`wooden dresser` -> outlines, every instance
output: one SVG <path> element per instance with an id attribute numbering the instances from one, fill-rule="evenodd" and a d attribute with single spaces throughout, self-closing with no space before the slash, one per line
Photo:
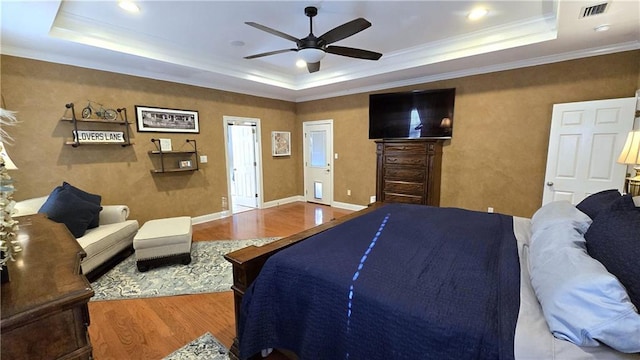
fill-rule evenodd
<path id="1" fill-rule="evenodd" d="M 442 140 L 411 139 L 413 140 L 382 140 L 376 141 L 377 147 L 377 169 L 376 196 L 378 201 L 387 202 L 396 202 L 439 206 L 442 150 Z"/>
<path id="2" fill-rule="evenodd" d="M 49 220 L 42 215 L 18 217 L 20 224 L 19 241 L 24 250 L 17 255 L 17 260 L 8 262 L 10 281 L 1 285 L 1 289 L 0 352 L 3 359 L 92 359 L 92 348 L 88 337 L 89 316 L 87 303 L 94 293 L 88 281 L 81 273 L 80 262 L 86 254 L 65 226 Z"/>

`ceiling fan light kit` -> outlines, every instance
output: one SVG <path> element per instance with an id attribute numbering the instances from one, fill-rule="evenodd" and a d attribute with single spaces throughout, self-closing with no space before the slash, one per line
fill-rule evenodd
<path id="1" fill-rule="evenodd" d="M 297 51 L 301 59 L 305 61 L 307 63 L 314 63 L 318 62 L 322 59 L 323 59 L 326 54 L 325 50 L 313 48 L 304 48 Z"/>
<path id="2" fill-rule="evenodd" d="M 246 22 L 245 24 L 279 37 L 295 42 L 297 47 L 296 48 L 284 49 L 247 56 L 244 59 L 251 59 L 293 51 L 298 52 L 299 56 L 307 63 L 307 68 L 310 73 L 317 72 L 320 68 L 320 62 L 327 53 L 360 59 L 373 60 L 378 60 L 382 55 L 381 53 L 355 48 L 336 46 L 329 46 L 329 44 L 342 40 L 355 34 L 371 26 L 370 22 L 363 18 L 358 18 L 330 30 L 317 38 L 313 33 L 313 25 L 312 21 L 313 17 L 317 15 L 317 7 L 305 7 L 305 15 L 309 17 L 310 28 L 310 32 L 307 37 L 299 39 L 290 35 L 254 22 Z"/>

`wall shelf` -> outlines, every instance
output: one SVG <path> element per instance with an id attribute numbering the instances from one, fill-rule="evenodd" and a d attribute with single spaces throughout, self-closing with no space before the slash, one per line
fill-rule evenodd
<path id="1" fill-rule="evenodd" d="M 80 118 L 82 119 L 75 119 L 75 121 L 79 122 L 80 123 L 84 122 L 91 123 L 97 123 L 116 124 L 125 125 L 132 124 L 124 120 L 115 120 L 93 119 L 84 119 Z M 73 118 L 64 117 L 60 119 L 62 120 L 60 121 L 66 121 L 73 122 L 74 120 Z"/>
<path id="2" fill-rule="evenodd" d="M 126 108 L 121 108 L 117 109 L 120 119 L 111 120 L 95 118 L 87 119 L 81 118 L 77 118 L 75 114 L 74 103 L 65 104 L 66 109 L 71 109 L 71 117 L 63 117 L 59 120 L 66 122 L 71 122 L 73 125 L 73 133 L 74 139 L 65 142 L 65 145 L 70 145 L 77 148 L 80 145 L 119 145 L 123 147 L 133 145 L 130 138 L 130 133 L 129 129 L 130 123 L 127 118 Z M 101 141 L 97 140 L 83 141 L 76 135 L 79 133 L 96 134 L 94 135 L 104 137 L 112 135 L 117 137 L 118 131 L 100 130 L 84 126 L 79 130 L 78 124 L 101 124 L 119 126 L 124 126 L 124 131 L 121 132 L 124 141 Z"/>
<path id="3" fill-rule="evenodd" d="M 199 170 L 199 164 L 196 139 L 186 139 L 186 143 L 191 145 L 194 149 L 180 150 L 163 150 L 160 144 L 161 140 L 155 138 L 150 140 L 153 142 L 157 149 L 147 152 L 151 155 L 155 155 L 159 156 L 159 168 L 152 169 L 151 172 L 155 174 L 160 173 L 190 172 Z"/>

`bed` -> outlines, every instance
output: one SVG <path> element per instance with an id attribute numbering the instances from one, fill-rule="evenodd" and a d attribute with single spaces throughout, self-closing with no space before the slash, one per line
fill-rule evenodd
<path id="1" fill-rule="evenodd" d="M 230 357 L 241 359 L 256 357 L 265 349 L 277 348 L 304 359 L 640 359 L 640 316 L 624 286 L 612 275 L 592 284 L 593 274 L 599 274 L 605 266 L 589 262 L 585 270 L 564 268 L 559 274 L 555 268 L 575 263 L 554 255 L 569 249 L 569 254 L 579 253 L 579 258 L 591 258 L 586 249 L 587 232 L 599 213 L 611 213 L 612 204 L 624 198 L 634 208 L 624 210 L 634 216 L 640 214 L 632 199 L 608 192 L 585 199 L 582 209 L 563 202 L 543 207 L 530 219 L 458 209 L 402 204 L 375 204 L 361 211 L 309 230 L 261 247 L 250 247 L 225 255 L 233 266 L 237 336 L 231 349 Z M 588 274 L 586 300 L 575 300 L 584 294 L 584 275 L 577 281 L 571 274 Z M 606 309 L 589 314 L 594 303 L 607 302 Z M 568 241 L 547 241 L 564 233 L 570 234 Z M 637 231 L 640 224 L 639 217 L 635 225 L 624 231 Z M 617 212 L 608 218 L 629 220 Z M 586 324 L 566 325 L 577 320 Z M 602 316 L 615 319 L 603 323 Z M 545 266 L 531 264 L 532 258 Z"/>

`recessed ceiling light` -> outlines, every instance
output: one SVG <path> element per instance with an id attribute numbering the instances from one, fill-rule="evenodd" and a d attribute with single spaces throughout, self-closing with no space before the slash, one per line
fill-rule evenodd
<path id="1" fill-rule="evenodd" d="M 610 25 L 606 24 L 605 24 L 598 26 L 594 28 L 594 31 L 598 32 L 602 32 L 607 31 L 610 29 Z"/>
<path id="2" fill-rule="evenodd" d="M 489 11 L 485 8 L 475 8 L 467 16 L 469 20 L 477 20 L 487 15 Z"/>
<path id="3" fill-rule="evenodd" d="M 132 13 L 137 13 L 141 10 L 140 9 L 133 1 L 126 0 L 122 0 L 118 2 L 119 7 L 120 7 L 125 10 Z"/>

